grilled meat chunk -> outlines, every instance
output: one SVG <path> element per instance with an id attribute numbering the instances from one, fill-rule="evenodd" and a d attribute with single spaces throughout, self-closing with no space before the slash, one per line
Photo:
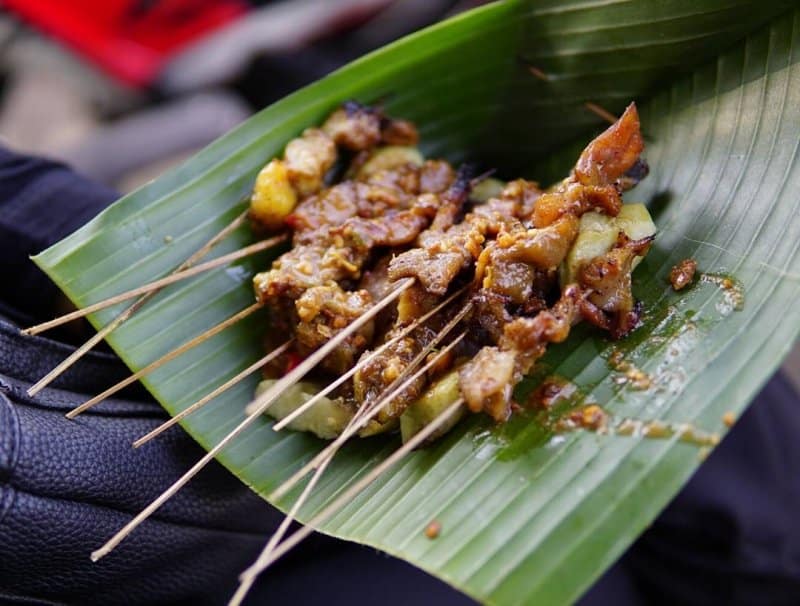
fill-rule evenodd
<path id="1" fill-rule="evenodd" d="M 620 233 L 616 246 L 609 252 L 593 260 L 584 267 L 579 274 L 579 284 L 589 292 L 588 300 L 606 315 L 608 329 L 614 339 L 622 338 L 635 328 L 638 323 L 640 314 L 633 297 L 631 276 L 634 259 L 645 254 L 653 241 L 653 237 L 632 241 L 625 234 Z"/>
<path id="2" fill-rule="evenodd" d="M 505 325 L 502 336 L 497 346 L 486 346 L 471 360 L 462 367 L 459 377 L 459 385 L 468 407 L 474 412 L 485 412 L 498 422 L 506 421 L 511 413 L 511 400 L 514 387 L 544 353 L 548 344 L 565 340 L 572 325 L 579 319 L 581 292 L 577 285 L 570 285 L 564 291 L 558 302 L 550 309 L 541 311 L 534 318 L 520 317 Z"/>

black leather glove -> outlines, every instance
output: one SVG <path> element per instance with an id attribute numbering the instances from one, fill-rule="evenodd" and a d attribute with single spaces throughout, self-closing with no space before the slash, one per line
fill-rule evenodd
<path id="1" fill-rule="evenodd" d="M 44 339 L 22 338 L 14 327 L 2 321 L 0 333 L 0 520 L 0 595 L 79 604 L 162 603 L 222 603 L 234 588 L 235 575 L 255 557 L 267 533 L 279 521 L 278 514 L 218 465 L 210 466 L 108 557 L 93 565 L 88 558 L 91 550 L 102 544 L 203 454 L 183 431 L 169 432 L 141 452 L 132 449 L 130 440 L 156 427 L 165 417 L 157 403 L 110 399 L 72 423 L 63 414 L 79 403 L 87 393 L 102 389 L 127 375 L 123 366 L 110 355 L 91 354 L 58 381 L 58 388 L 47 389 L 32 399 L 25 395 L 26 388 L 68 353 L 67 348 Z"/>

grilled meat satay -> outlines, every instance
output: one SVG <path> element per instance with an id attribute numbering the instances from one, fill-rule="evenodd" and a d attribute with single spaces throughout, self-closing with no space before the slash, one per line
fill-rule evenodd
<path id="1" fill-rule="evenodd" d="M 630 291 L 630 274 L 634 257 L 646 249 L 644 244 L 622 246 L 588 264 L 583 271 L 581 285 L 587 287 L 586 295 L 578 284 L 567 284 L 552 309 L 542 309 L 557 271 L 579 234 L 581 215 L 597 209 L 608 215 L 616 217 L 622 205 L 620 180 L 634 167 L 640 167 L 639 158 L 643 145 L 636 108 L 632 103 L 618 121 L 590 143 L 581 154 L 570 176 L 551 190 L 534 200 L 529 218 L 521 220 L 512 217 L 502 223 L 495 239 L 485 247 L 476 266 L 475 281 L 479 288 L 474 295 L 477 322 L 495 339 L 496 346 L 486 346 L 461 369 L 459 386 L 472 411 L 485 411 L 497 421 L 504 421 L 510 413 L 513 388 L 544 352 L 548 343 L 565 339 L 572 324 L 580 319 L 581 313 L 616 336 L 626 333 L 634 327 L 638 318 Z"/>
<path id="2" fill-rule="evenodd" d="M 392 186 L 375 184 L 368 182 L 345 182 L 305 199 L 286 221 L 294 227 L 293 248 L 275 261 L 271 269 L 256 276 L 254 282 L 257 298 L 268 305 L 284 330 L 294 328 L 297 352 L 303 357 L 320 346 L 372 305 L 374 299 L 368 291 L 349 292 L 341 285 L 359 280 L 363 269 L 376 248 L 400 246 L 410 244 L 435 216 L 440 205 L 436 194 L 428 191 L 415 195 Z M 369 322 L 323 362 L 323 367 L 335 373 L 342 373 L 353 364 L 355 358 L 371 342 L 374 326 Z M 452 171 L 443 169 L 440 162 L 430 162 L 418 167 L 414 190 L 425 188 L 442 189 L 443 182 Z M 392 168 L 380 170 L 380 178 L 390 179 Z M 397 169 L 403 171 L 409 166 L 401 165 Z M 294 310 L 287 302 L 294 301 Z"/>
<path id="3" fill-rule="evenodd" d="M 466 258 L 463 248 L 457 253 L 441 246 L 443 241 L 455 248 L 455 242 L 464 242 L 464 237 L 473 227 L 465 221 L 459 224 L 454 224 L 469 196 L 471 171 L 463 166 L 450 187 L 439 197 L 440 202 L 429 228 L 417 236 L 419 247 L 395 257 L 389 264 L 388 275 L 392 281 L 411 276 L 418 278 L 418 282 L 402 294 L 398 302 L 398 314 L 394 325 L 384 337 L 384 342 L 393 338 L 409 324 L 435 306 L 451 282 L 471 257 Z M 409 364 L 431 341 L 436 336 L 435 323 L 442 318 L 435 318 L 430 326 L 421 327 L 391 346 L 359 370 L 354 377 L 354 394 L 359 403 L 368 403 L 379 398 L 389 385 L 407 368 Z M 422 377 L 392 400 L 389 406 L 378 414 L 377 421 L 382 424 L 400 415 L 406 407 L 418 397 L 425 385 L 426 379 Z M 418 251 L 428 257 L 428 263 L 418 264 L 415 260 L 413 273 L 404 274 L 413 265 L 401 259 Z M 435 278 L 439 281 L 435 283 L 430 278 Z"/>
<path id="4" fill-rule="evenodd" d="M 570 176 L 537 200 L 532 217 L 533 227 L 546 227 L 567 213 L 576 216 L 597 208 L 611 216 L 616 216 L 622 204 L 621 193 L 623 189 L 629 187 L 647 173 L 639 159 L 644 147 L 636 105 L 632 103 L 626 109 L 621 118 L 592 141 L 581 154 Z"/>
<path id="5" fill-rule="evenodd" d="M 375 402 L 384 394 L 386 390 L 405 370 L 414 358 L 436 337 L 438 331 L 446 322 L 444 314 L 437 314 L 428 324 L 419 327 L 387 348 L 377 356 L 368 362 L 361 364 L 353 379 L 355 401 L 360 404 Z M 392 327 L 383 335 L 382 342 L 386 342 L 396 337 L 403 329 L 436 306 L 440 298 L 428 292 L 420 284 L 415 284 L 400 296 L 397 311 L 397 317 Z M 386 408 L 379 412 L 376 418 L 377 424 L 384 424 L 400 415 L 407 406 L 416 399 L 424 388 L 426 383 L 425 377 L 420 377 L 392 400 Z M 367 356 L 370 352 L 364 352 L 363 357 Z"/>
<path id="6" fill-rule="evenodd" d="M 450 283 L 463 270 L 470 266 L 480 253 L 490 221 L 479 215 L 470 212 L 459 224 L 455 222 L 468 198 L 471 185 L 471 170 L 463 166 L 452 185 L 441 197 L 442 204 L 438 210 L 429 228 L 420 234 L 417 240 L 417 246 L 399 255 L 392 260 L 389 267 L 389 276 L 393 281 L 412 276 L 429 292 L 440 296 L 445 294 Z"/>
<path id="7" fill-rule="evenodd" d="M 548 227 L 525 229 L 520 223 L 514 232 L 502 231 L 484 250 L 476 268 L 475 280 L 480 286 L 473 296 L 476 312 L 473 317 L 494 339 L 498 346 L 486 346 L 462 368 L 459 377 L 460 389 L 470 409 L 476 412 L 483 410 L 498 421 L 505 421 L 510 414 L 513 388 L 544 352 L 547 343 L 565 339 L 573 318 L 573 307 L 577 286 L 569 286 L 552 310 L 544 309 L 547 290 L 558 266 L 564 259 L 578 233 L 578 219 L 567 213 Z M 522 316 L 515 319 L 514 313 L 530 313 L 536 309 L 540 310 L 533 318 Z M 523 349 L 518 335 L 530 333 Z"/>
<path id="8" fill-rule="evenodd" d="M 459 376 L 459 387 L 468 407 L 474 412 L 485 412 L 498 422 L 506 421 L 511 413 L 511 400 L 514 387 L 531 369 L 536 361 L 545 353 L 548 344 L 565 341 L 571 327 L 579 318 L 582 293 L 578 285 L 569 285 L 552 308 L 541 311 L 533 317 L 516 318 L 504 326 L 502 335 L 497 346 L 485 346 L 460 369 Z"/>
<path id="9" fill-rule="evenodd" d="M 331 114 L 321 128 L 337 145 L 354 152 L 364 151 L 377 146 L 382 143 L 386 145 L 409 146 L 417 145 L 418 139 L 418 132 L 413 123 L 403 120 L 393 119 L 385 116 L 380 108 L 368 106 L 351 100 L 346 102 L 338 109 Z"/>
<path id="10" fill-rule="evenodd" d="M 353 335 L 322 362 L 323 368 L 337 375 L 357 365 L 353 380 L 339 390 L 350 409 L 379 400 L 456 314 L 476 329 L 459 345 L 462 354 L 476 352 L 474 357 L 452 369 L 453 356 L 443 360 L 432 375 L 419 377 L 383 409 L 362 435 L 389 430 L 425 390 L 428 381 L 446 370 L 471 411 L 484 412 L 500 423 L 510 416 L 514 388 L 544 354 L 549 344 L 564 341 L 573 325 L 583 319 L 609 332 L 615 339 L 635 328 L 640 313 L 631 291 L 631 270 L 648 249 L 655 229 L 643 205 L 622 205 L 622 193 L 647 175 L 647 164 L 639 158 L 643 145 L 636 108 L 631 104 L 618 121 L 586 146 L 568 177 L 545 192 L 532 181 L 496 182 L 476 199 L 482 204 L 467 205 L 472 185 L 470 171 L 463 166 L 456 174 L 446 161 L 424 160 L 415 146 L 418 134 L 412 124 L 387 118 L 378 110 L 352 103 L 337 110 L 319 129 L 310 129 L 288 146 L 283 160 L 271 169 L 278 176 L 267 184 L 279 194 L 286 188 L 299 200 L 280 220 L 293 230 L 293 247 L 254 280 L 258 298 L 270 308 L 276 328 L 295 336 L 295 355 L 304 356 L 318 348 L 386 295 L 396 281 L 410 277 L 417 282 L 400 295 L 396 309 L 388 309 Z M 439 303 L 454 281 L 472 278 L 467 308 L 448 307 L 367 362 L 367 349 L 390 340 Z M 346 150 L 351 160 L 344 182 L 325 189 L 324 177 L 339 150 Z"/>
<path id="11" fill-rule="evenodd" d="M 422 203 L 407 210 L 389 211 L 383 216 L 374 218 L 352 217 L 339 226 L 331 227 L 326 225 L 302 235 L 303 244 L 298 245 L 275 261 L 271 270 L 256 276 L 255 285 L 260 300 L 268 304 L 275 313 L 287 312 L 286 300 L 294 301 L 296 312 L 288 315 L 295 324 L 298 354 L 306 355 L 320 346 L 370 307 L 375 300 L 366 289 L 348 293 L 340 282 L 359 280 L 364 266 L 375 248 L 397 246 L 412 241 L 429 222 L 434 210 L 423 197 Z M 355 358 L 371 341 L 373 326 L 370 322 L 342 345 L 335 355 L 329 356 L 322 365 L 329 370 L 341 373 L 351 366 Z"/>
<path id="12" fill-rule="evenodd" d="M 389 185 L 346 181 L 305 199 L 285 221 L 293 228 L 293 248 L 275 261 L 269 271 L 258 274 L 254 280 L 257 297 L 264 301 L 277 296 L 286 296 L 297 299 L 308 288 L 333 281 L 358 278 L 363 264 L 371 249 L 377 246 L 393 246 L 413 240 L 435 213 L 438 201 L 433 192 L 421 191 L 420 196 Z M 430 185 L 438 188 L 442 185 L 434 179 L 417 179 L 418 187 Z M 434 171 L 439 175 L 443 171 L 437 166 Z M 392 170 L 383 170 L 382 175 L 389 175 Z M 419 174 L 425 173 L 425 167 L 420 167 Z"/>

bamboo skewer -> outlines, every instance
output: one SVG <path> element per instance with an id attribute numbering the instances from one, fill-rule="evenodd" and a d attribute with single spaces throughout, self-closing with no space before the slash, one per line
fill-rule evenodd
<path id="1" fill-rule="evenodd" d="M 290 510 L 284 517 L 278 528 L 268 541 L 261 554 L 258 559 L 269 557 L 277 546 L 288 530 L 291 523 L 296 517 L 297 513 L 308 498 L 330 462 L 332 461 L 334 455 L 330 455 L 320 466 Z M 258 574 L 255 574 L 250 577 L 245 579 L 241 579 L 240 584 L 230 603 L 233 604 L 239 604 L 249 591 Z"/>
<path id="2" fill-rule="evenodd" d="M 434 420 L 352 486 L 290 537 L 275 548 L 273 552 L 267 557 L 260 558 L 250 567 L 240 575 L 240 580 L 247 582 L 249 587 L 258 575 L 308 536 L 314 532 L 315 528 L 326 521 L 334 515 L 387 470 L 401 460 L 413 450 L 422 444 L 450 418 L 464 402 L 463 398 L 459 398 L 445 410 Z M 233 606 L 238 606 L 244 597 L 238 590 L 229 604 Z"/>
<path id="3" fill-rule="evenodd" d="M 295 419 L 311 408 L 324 397 L 342 384 L 389 347 L 419 327 L 434 315 L 451 303 L 459 296 L 464 293 L 467 287 L 463 287 L 449 296 L 430 311 L 407 326 L 397 335 L 384 343 L 359 362 L 340 377 L 328 385 L 297 409 L 276 423 L 273 427 L 273 431 L 280 431 Z"/>
<path id="4" fill-rule="evenodd" d="M 26 335 L 35 335 L 55 327 L 125 301 L 134 297 L 156 291 L 174 283 L 268 249 L 286 240 L 286 235 L 281 235 L 258 242 L 193 267 L 172 274 L 128 291 L 124 292 L 44 323 L 22 330 Z"/>
<path id="5" fill-rule="evenodd" d="M 375 417 L 381 409 L 393 399 L 397 394 L 402 392 L 438 361 L 439 357 L 447 353 L 465 337 L 463 332 L 436 357 L 395 388 L 391 389 L 390 393 L 378 402 L 347 426 L 340 436 L 339 436 L 319 453 L 307 464 L 271 493 L 269 497 L 269 501 L 276 501 L 284 496 L 301 480 L 310 472 L 320 466 L 329 455 L 334 452 L 367 423 Z"/>
<path id="6" fill-rule="evenodd" d="M 287 513 L 278 528 L 269 540 L 260 557 L 267 557 L 283 537 L 302 506 L 304 505 L 317 483 L 343 443 L 328 451 L 298 498 Z M 412 382 L 422 373 L 426 372 L 444 357 L 463 339 L 467 333 L 463 332 L 455 340 L 440 352 L 431 360 L 413 377 Z M 405 389 L 405 384 L 393 390 L 369 410 L 381 409 Z M 360 419 L 367 410 L 362 408 L 347 425 L 346 429 L 354 428 L 353 432 L 358 430 L 361 426 Z M 252 580 L 243 581 L 237 593 L 246 594 L 252 584 Z"/>
<path id="7" fill-rule="evenodd" d="M 324 397 L 351 377 L 364 365 L 370 362 L 387 348 L 407 335 L 452 302 L 465 291 L 464 287 L 449 296 L 430 311 L 410 324 L 397 335 L 385 343 L 336 380 L 328 385 L 299 408 L 273 426 L 274 431 L 282 430 L 286 425 L 309 409 Z M 158 427 L 133 442 L 133 447 L 138 448 L 159 435 L 172 426 L 251 374 L 268 363 L 287 349 L 292 341 L 288 341 L 226 382 Z"/>
<path id="8" fill-rule="evenodd" d="M 67 418 L 72 419 L 102 401 L 184 353 L 214 336 L 234 324 L 252 314 L 263 307 L 263 303 L 257 302 L 248 307 L 201 334 L 191 339 L 125 379 L 117 383 L 96 396 L 84 402 L 66 414 Z"/>
<path id="9" fill-rule="evenodd" d="M 301 494 L 284 517 L 281 524 L 272 536 L 262 552 L 261 558 L 267 557 L 283 537 L 302 506 L 304 505 L 317 483 L 345 440 L 342 440 L 332 448 L 326 449 L 324 457 L 316 468 L 315 473 L 304 488 Z M 370 419 L 365 419 L 361 422 L 365 413 L 375 411 L 375 414 L 405 389 L 407 383 L 404 383 L 373 406 L 368 411 L 362 408 L 348 424 L 345 431 L 350 431 L 350 436 L 361 428 L 360 427 Z M 436 364 L 456 346 L 464 337 L 467 333 L 462 333 L 455 340 L 440 352 L 410 379 L 409 384 Z M 244 595 L 249 589 L 254 579 L 247 581 L 243 581 L 239 591 Z"/>
<path id="10" fill-rule="evenodd" d="M 365 413 L 367 417 L 364 422 L 354 428 L 349 424 L 341 434 L 315 457 L 274 491 L 270 496 L 270 500 L 276 500 L 282 497 L 310 472 L 315 469 L 329 452 L 336 449 L 360 429 L 363 425 L 374 417 L 380 409 L 398 393 L 410 386 L 430 366 L 426 365 L 422 371 L 418 371 L 411 377 L 403 382 L 403 380 L 411 370 L 417 366 L 428 354 L 471 309 L 471 305 L 469 302 L 439 333 L 426 348 L 422 350 L 383 392 L 390 394 L 381 399 L 369 412 Z M 444 350 L 449 351 L 454 345 L 464 337 L 463 333 Z"/>
<path id="11" fill-rule="evenodd" d="M 328 449 L 324 458 L 317 467 L 314 474 L 304 488 L 302 492 L 282 521 L 275 533 L 271 536 L 260 557 L 261 559 L 268 558 L 286 533 L 291 523 L 310 495 L 344 441 L 340 441 L 336 448 Z M 394 338 L 375 351 L 347 374 L 327 387 L 321 394 L 328 393 L 357 371 L 358 367 L 362 366 L 378 355 L 387 347 L 400 339 L 440 311 L 464 292 L 465 288 L 462 288 L 410 325 Z M 436 364 L 462 340 L 466 333 L 462 333 L 455 340 L 424 366 L 410 381 L 415 381 L 418 377 Z M 391 389 L 403 377 L 401 376 L 390 385 L 387 395 L 372 407 L 377 412 L 406 388 L 405 382 L 396 389 Z M 322 397 L 318 394 L 294 413 L 273 428 L 277 430 L 306 410 Z M 255 580 L 255 576 L 243 580 L 234 598 L 234 602 L 243 598 L 249 590 Z M 362 409 L 351 419 L 346 429 L 351 429 L 350 436 L 363 424 L 359 422 L 366 410 Z M 456 321 L 449 324 L 438 336 L 440 341 L 449 331 L 470 310 L 468 305 L 457 317 Z M 405 372 L 411 370 L 421 361 L 423 356 L 416 356 Z M 424 351 L 422 355 L 427 355 L 428 351 Z"/>
<path id="12" fill-rule="evenodd" d="M 593 102 L 585 102 L 584 107 L 590 111 L 611 124 L 614 124 L 619 118 L 601 106 Z"/>
<path id="13" fill-rule="evenodd" d="M 277 381 L 272 387 L 254 400 L 255 410 L 247 416 L 213 448 L 166 490 L 113 536 L 107 543 L 91 554 L 91 560 L 97 561 L 111 551 L 126 537 L 206 466 L 220 452 L 227 446 L 258 418 L 280 395 L 284 390 L 302 377 L 354 332 L 363 326 L 384 308 L 394 301 L 414 283 L 413 278 L 408 278 L 397 286 L 395 290 L 378 302 L 363 315 L 334 336 L 331 340 L 313 353 L 285 376 Z"/>
<path id="14" fill-rule="evenodd" d="M 327 449 L 324 459 L 320 463 L 311 479 L 282 521 L 279 527 L 269 540 L 256 563 L 269 559 L 271 555 L 297 515 L 300 509 L 305 503 L 316 485 L 342 444 L 338 444 L 336 448 Z M 409 384 L 432 367 L 459 343 L 467 333 L 462 333 L 455 340 L 432 359 L 409 380 Z M 242 578 L 241 583 L 230 604 L 238 604 L 245 596 L 254 582 L 258 572 L 247 578 Z M 388 395 L 370 409 L 376 412 L 384 407 L 406 387 L 406 383 L 391 391 Z M 365 410 L 360 410 L 348 425 L 347 430 L 355 427 L 351 434 L 358 430 L 362 424 L 360 420 Z M 365 418 L 364 422 L 370 420 Z"/>
<path id="15" fill-rule="evenodd" d="M 159 435 L 186 417 L 204 406 L 218 396 L 232 387 L 251 374 L 264 366 L 286 351 L 294 340 L 290 339 L 212 391 L 179 413 L 169 419 L 148 433 L 139 438 L 132 444 L 134 448 L 138 448 Z"/>
<path id="16" fill-rule="evenodd" d="M 63 373 L 108 335 L 125 322 L 154 296 L 159 290 L 154 290 L 142 296 L 130 306 L 123 311 L 108 324 L 102 328 L 27 391 L 28 395 L 32 397 Z M 209 252 L 221 241 L 226 238 L 243 224 L 247 219 L 248 212 L 244 211 L 175 269 L 173 273 L 178 273 L 192 266 Z"/>

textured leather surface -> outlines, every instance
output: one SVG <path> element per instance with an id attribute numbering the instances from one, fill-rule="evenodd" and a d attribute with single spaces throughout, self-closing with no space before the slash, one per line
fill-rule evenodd
<path id="1" fill-rule="evenodd" d="M 155 403 L 111 400 L 73 422 L 62 414 L 86 397 L 83 391 L 69 389 L 87 384 L 95 391 L 124 375 L 124 368 L 109 356 L 93 354 L 60 382 L 61 389 L 47 389 L 33 399 L 24 395 L 30 379 L 41 374 L 63 350 L 41 338 L 24 348 L 8 347 L 16 337 L 12 327 L 0 324 L 0 553 L 0 591 L 5 594 L 70 603 L 172 603 L 179 601 L 221 603 L 220 588 L 232 589 L 236 572 L 247 565 L 279 518 L 276 513 L 218 465 L 211 466 L 119 547 L 113 556 L 91 565 L 87 556 L 203 454 L 181 430 L 169 432 L 139 453 L 131 448 L 131 441 L 164 420 L 163 412 Z"/>

